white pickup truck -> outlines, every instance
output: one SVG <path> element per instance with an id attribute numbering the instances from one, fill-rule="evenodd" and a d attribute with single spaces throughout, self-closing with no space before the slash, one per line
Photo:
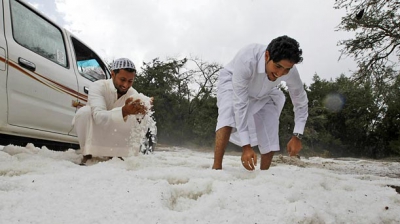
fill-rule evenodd
<path id="1" fill-rule="evenodd" d="M 87 102 L 88 87 L 94 80 L 110 78 L 110 73 L 106 65 L 95 52 L 68 31 L 58 25 L 23 1 L 15 0 L 0 0 L 0 28 L 1 32 L 0 37 L 0 144 L 8 144 L 21 139 L 38 139 L 77 145 L 78 141 L 71 122 L 78 108 Z"/>

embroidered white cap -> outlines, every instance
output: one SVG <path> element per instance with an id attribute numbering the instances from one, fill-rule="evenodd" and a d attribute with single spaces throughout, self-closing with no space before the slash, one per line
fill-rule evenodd
<path id="1" fill-rule="evenodd" d="M 114 61 L 112 66 L 112 70 L 121 69 L 132 69 L 136 71 L 136 69 L 134 63 L 130 60 L 126 58 L 119 58 Z"/>

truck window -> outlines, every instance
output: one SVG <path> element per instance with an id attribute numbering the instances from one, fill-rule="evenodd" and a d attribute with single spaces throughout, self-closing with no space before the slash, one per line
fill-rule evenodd
<path id="1" fill-rule="evenodd" d="M 60 65 L 66 67 L 68 67 L 66 55 L 65 45 L 61 30 L 22 4 L 16 1 L 10 1 L 11 3 L 12 24 L 13 32 L 13 36 L 16 42 L 28 49 Z"/>
<path id="2" fill-rule="evenodd" d="M 106 77 L 104 72 L 101 68 L 98 62 L 94 59 L 89 59 L 87 60 L 83 60 L 77 61 L 77 65 L 79 73 L 84 77 L 92 81 L 95 81 L 101 79 L 105 79 Z"/>
<path id="3" fill-rule="evenodd" d="M 80 41 L 73 37 L 71 39 L 73 46 L 77 63 L 77 67 L 80 75 L 92 81 L 95 81 L 101 79 L 106 79 L 110 77 L 109 72 L 105 65 L 95 52 L 94 52 Z"/>

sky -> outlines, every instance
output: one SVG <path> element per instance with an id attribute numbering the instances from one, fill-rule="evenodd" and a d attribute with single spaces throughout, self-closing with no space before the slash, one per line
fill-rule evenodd
<path id="1" fill-rule="evenodd" d="M 14 224 L 37 223 L 43 224 L 64 223 L 84 224 L 89 223 L 105 224 L 114 223 L 160 223 L 164 224 L 197 223 L 241 223 L 245 224 L 280 223 L 361 223 L 365 224 L 388 223 L 400 223 L 400 195 L 392 186 L 400 186 L 400 162 L 394 162 L 345 158 L 341 159 L 326 159 L 314 157 L 297 159 L 290 159 L 286 156 L 275 156 L 269 171 L 259 171 L 259 165 L 255 171 L 246 171 L 240 163 L 240 155 L 232 153 L 224 156 L 224 170 L 211 170 L 213 153 L 182 148 L 161 146 L 156 148 L 154 154 L 125 157 L 125 162 L 116 158 L 106 161 L 95 159 L 89 161 L 87 166 L 77 166 L 82 156 L 78 151 L 70 150 L 63 152 L 50 150 L 45 147 L 39 148 L 30 143 L 24 147 L 9 145 L 4 147 L 0 145 L 0 223 Z"/>
<path id="2" fill-rule="evenodd" d="M 339 60 L 341 47 L 336 45 L 339 40 L 352 38 L 354 34 L 335 31 L 346 11 L 333 9 L 334 0 L 323 1 L 319 0 L 296 1 L 286 0 L 276 1 L 254 0 L 150 0 L 146 1 L 132 0 L 128 1 L 120 0 L 87 0 L 83 1 L 67 0 L 26 0 L 48 17 L 65 27 L 93 49 L 104 59 L 108 61 L 121 57 L 127 57 L 136 63 L 137 67 L 141 67 L 143 62 L 149 62 L 156 58 L 164 61 L 171 57 L 179 59 L 186 57 L 198 58 L 206 62 L 215 62 L 225 66 L 241 48 L 252 43 L 259 43 L 267 45 L 273 38 L 283 35 L 287 35 L 298 40 L 303 51 L 304 61 L 297 66 L 303 81 L 308 85 L 312 83 L 312 78 L 316 72 L 321 78 L 329 80 L 334 79 L 342 74 L 349 76 L 356 68 L 356 64 L 350 57 Z"/>

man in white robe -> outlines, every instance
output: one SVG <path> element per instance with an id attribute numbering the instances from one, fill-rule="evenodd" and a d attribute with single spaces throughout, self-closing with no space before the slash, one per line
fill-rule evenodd
<path id="1" fill-rule="evenodd" d="M 287 146 L 287 150 L 291 156 L 297 155 L 301 148 L 301 137 L 303 133 L 308 115 L 308 99 L 298 72 L 294 65 L 302 61 L 302 52 L 297 41 L 287 36 L 282 36 L 272 40 L 268 46 L 257 44 L 248 45 L 239 51 L 232 61 L 225 66 L 220 72 L 217 92 L 218 118 L 216 130 L 216 137 L 213 169 L 222 169 L 222 162 L 226 146 L 229 141 L 242 147 L 242 165 L 249 170 L 254 170 L 257 163 L 257 156 L 252 148 L 258 145 L 261 155 L 261 162 L 260 169 L 265 170 L 269 169 L 275 151 L 279 151 L 279 119 L 285 100 L 283 92 L 277 87 L 283 80 L 286 84 L 294 107 L 295 117 L 295 125 L 292 137 Z"/>
<path id="2" fill-rule="evenodd" d="M 135 124 L 137 125 L 136 116 L 142 116 L 146 113 L 147 109 L 139 100 L 133 100 L 131 96 L 139 94 L 132 87 L 136 73 L 135 65 L 128 59 L 122 58 L 114 61 L 111 73 L 113 79 L 95 81 L 90 85 L 87 105 L 79 109 L 76 114 L 73 121 L 77 134 L 81 150 L 84 156 L 81 163 L 82 165 L 89 159 L 93 157 L 127 157 L 132 146 L 131 141 L 131 131 Z"/>

